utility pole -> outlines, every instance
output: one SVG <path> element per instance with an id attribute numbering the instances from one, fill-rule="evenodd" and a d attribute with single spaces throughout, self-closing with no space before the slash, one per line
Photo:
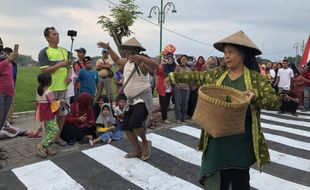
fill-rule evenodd
<path id="1" fill-rule="evenodd" d="M 293 49 L 294 47 L 296 51 L 295 58 L 295 67 L 298 68 L 299 68 L 299 66 L 297 60 L 298 49 L 302 44 L 298 42 L 296 44 L 295 42 Z"/>

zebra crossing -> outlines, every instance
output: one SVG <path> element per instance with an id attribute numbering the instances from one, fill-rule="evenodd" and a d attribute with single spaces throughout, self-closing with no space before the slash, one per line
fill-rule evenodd
<path id="1" fill-rule="evenodd" d="M 147 134 L 147 138 L 152 141 L 152 155 L 151 159 L 145 162 L 139 159 L 125 159 L 124 155 L 132 149 L 127 140 L 123 140 L 109 145 L 103 145 L 67 155 L 13 169 L 12 170 L 0 173 L 0 189 L 30 189 L 34 190 L 55 189 L 65 190 L 98 189 L 119 189 L 178 190 L 187 190 L 204 189 L 198 182 L 200 165 L 202 153 L 196 150 L 197 141 L 200 135 L 200 129 L 193 125 L 191 126 L 183 125 L 161 130 Z M 250 170 L 251 179 L 250 182 L 252 189 L 267 190 L 305 190 L 310 189 L 310 113 L 300 113 L 299 117 L 287 115 L 279 115 L 275 112 L 265 110 L 261 112 L 261 121 L 266 140 L 270 150 L 270 154 L 272 163 L 263 168 L 263 173 L 259 172 L 255 163 Z"/>

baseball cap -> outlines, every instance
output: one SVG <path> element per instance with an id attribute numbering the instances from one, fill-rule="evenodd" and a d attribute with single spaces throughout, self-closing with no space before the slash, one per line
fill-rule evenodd
<path id="1" fill-rule="evenodd" d="M 102 53 L 105 53 L 109 51 L 105 48 L 103 48 L 102 51 Z"/>
<path id="2" fill-rule="evenodd" d="M 86 53 L 86 52 L 85 48 L 80 47 L 79 49 L 75 49 L 75 51 L 84 53 L 85 55 Z"/>
<path id="3" fill-rule="evenodd" d="M 90 56 L 86 56 L 84 59 L 84 63 L 88 62 L 86 61 L 91 61 L 92 60 Z"/>
<path id="4" fill-rule="evenodd" d="M 286 91 L 290 90 L 290 87 L 287 85 L 283 87 L 283 90 L 287 90 Z"/>

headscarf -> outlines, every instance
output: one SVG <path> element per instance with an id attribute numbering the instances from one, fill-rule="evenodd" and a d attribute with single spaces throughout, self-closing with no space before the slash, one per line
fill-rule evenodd
<path id="1" fill-rule="evenodd" d="M 83 115 L 85 114 L 89 115 L 90 112 L 92 112 L 92 107 L 91 107 L 93 99 L 93 98 L 89 93 L 83 92 L 78 97 L 76 102 L 72 104 L 71 105 L 71 115 L 78 116 L 78 117 Z"/>
<path id="2" fill-rule="evenodd" d="M 219 61 L 216 56 L 210 56 L 210 57 L 214 62 L 214 64 L 208 64 L 208 68 L 211 69 L 215 68 L 219 66 Z"/>
<path id="3" fill-rule="evenodd" d="M 196 63 L 194 67 L 197 71 L 201 71 L 204 64 L 205 64 L 205 60 L 203 56 L 199 56 Z M 203 63 L 201 63 L 200 64 L 199 59 L 203 59 Z"/>
<path id="4" fill-rule="evenodd" d="M 260 71 L 259 65 L 256 58 L 247 47 L 237 45 L 233 44 L 228 44 L 230 45 L 237 49 L 241 56 L 244 62 L 244 65 L 249 69 L 255 71 L 260 72 Z"/>
<path id="5" fill-rule="evenodd" d="M 112 111 L 110 105 L 108 103 L 104 103 L 101 108 L 100 114 L 99 115 L 96 121 L 96 123 L 104 125 L 104 127 L 109 127 L 111 124 L 115 124 L 115 120 L 112 114 Z M 103 110 L 106 106 L 110 111 L 110 114 L 107 116 L 103 116 L 102 114 Z"/>
<path id="6" fill-rule="evenodd" d="M 170 53 L 166 55 L 166 59 L 168 58 L 172 58 L 173 60 L 174 61 L 170 64 L 171 63 L 167 64 L 169 63 L 166 64 L 163 64 L 163 68 L 165 73 L 168 74 L 171 72 L 174 72 L 176 67 L 175 59 L 174 58 L 173 54 Z"/>
<path id="7" fill-rule="evenodd" d="M 71 104 L 70 108 L 71 110 L 70 115 L 75 117 L 79 117 L 85 114 L 86 114 L 87 118 L 87 123 L 94 124 L 95 118 L 94 119 L 94 114 L 92 108 L 92 104 L 93 98 L 89 93 L 83 92 L 78 97 L 76 102 L 72 104 Z M 79 127 L 80 128 L 84 127 L 86 123 L 86 122 L 84 123 L 80 122 Z"/>

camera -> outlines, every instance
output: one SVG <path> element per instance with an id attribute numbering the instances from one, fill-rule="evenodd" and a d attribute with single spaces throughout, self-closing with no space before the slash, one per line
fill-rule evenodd
<path id="1" fill-rule="evenodd" d="M 72 37 L 76 37 L 77 35 L 77 31 L 72 30 L 68 30 L 67 35 L 68 36 Z"/>

